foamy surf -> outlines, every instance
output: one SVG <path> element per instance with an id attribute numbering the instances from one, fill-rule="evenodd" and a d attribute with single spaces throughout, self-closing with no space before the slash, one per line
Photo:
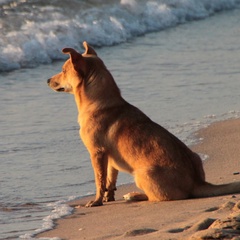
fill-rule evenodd
<path id="1" fill-rule="evenodd" d="M 54 227 L 54 220 L 55 220 L 68 215 L 72 213 L 73 208 L 72 208 L 65 203 L 68 201 L 56 201 L 58 202 L 50 203 L 46 206 L 51 209 L 52 209 L 51 214 L 46 217 L 42 220 L 42 224 L 41 228 L 37 229 L 33 232 L 27 233 L 18 237 L 21 239 L 34 239 L 34 236 L 42 232 L 53 229 Z M 60 240 L 60 239 L 56 237 L 57 238 L 49 238 L 47 239 L 56 240 Z M 76 197 L 71 197 L 67 200 L 69 201 L 74 199 Z"/>
<path id="2" fill-rule="evenodd" d="M 142 1 L 132 0 L 110 1 L 91 1 L 91 4 L 86 1 L 75 1 L 71 0 L 67 1 L 62 0 L 58 1 L 37 2 L 32 0 L 18 1 L 2 0 L 0 3 L 0 12 L 1 16 L 0 23 L 1 30 L 0 35 L 0 71 L 8 71 L 21 68 L 30 67 L 34 67 L 40 64 L 46 64 L 55 60 L 59 60 L 64 58 L 60 51 L 65 46 L 80 48 L 84 40 L 88 41 L 91 45 L 100 47 L 105 46 L 109 46 L 125 42 L 135 37 L 143 35 L 150 32 L 159 31 L 185 23 L 206 18 L 218 12 L 238 8 L 240 4 L 240 0 L 219 0 L 215 1 L 201 0 L 168 0 Z"/>

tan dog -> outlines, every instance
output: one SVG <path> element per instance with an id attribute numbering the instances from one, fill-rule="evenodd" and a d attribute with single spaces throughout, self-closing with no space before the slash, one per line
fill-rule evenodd
<path id="1" fill-rule="evenodd" d="M 116 189 L 116 183 L 118 170 L 127 172 L 133 175 L 137 186 L 144 191 L 146 195 L 141 194 L 140 199 L 147 199 L 150 201 L 159 201 L 185 199 L 195 197 L 204 197 L 236 193 L 240 193 L 240 182 L 221 185 L 213 185 L 206 182 L 203 167 L 200 157 L 173 135 L 150 119 L 141 111 L 124 100 L 112 76 L 94 50 L 84 41 L 85 53 L 81 54 L 70 48 L 64 48 L 62 52 L 71 56 L 63 66 L 62 71 L 48 80 L 48 85 L 54 90 L 60 92 L 68 92 L 74 94 L 79 114 L 78 119 L 80 126 L 80 135 L 90 154 L 91 160 L 95 175 L 96 191 L 96 197 L 94 201 L 89 202 L 86 206 L 98 206 L 103 204 L 103 201 L 114 201 L 114 192 Z"/>

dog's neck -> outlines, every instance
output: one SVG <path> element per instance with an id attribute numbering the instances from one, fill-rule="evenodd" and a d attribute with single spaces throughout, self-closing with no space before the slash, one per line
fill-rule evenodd
<path id="1" fill-rule="evenodd" d="M 96 114 L 96 112 L 109 109 L 109 108 L 118 107 L 127 103 L 122 97 L 119 89 L 113 77 L 109 71 L 104 66 L 96 71 L 92 71 L 88 74 L 86 74 L 84 78 L 74 90 L 73 92 L 74 94 L 75 100 L 78 110 L 78 122 L 80 123 L 84 118 L 84 122 L 90 117 Z"/>
<path id="2" fill-rule="evenodd" d="M 105 93 L 104 98 L 94 98 L 88 97 L 83 89 L 79 88 L 78 90 L 74 92 L 74 96 L 78 111 L 78 121 L 81 126 L 84 125 L 81 123 L 87 121 L 88 118 L 94 115 L 97 111 L 106 110 L 115 107 L 123 106 L 126 102 L 122 97 L 119 90 L 119 94 L 113 95 L 109 93 L 110 94 Z"/>

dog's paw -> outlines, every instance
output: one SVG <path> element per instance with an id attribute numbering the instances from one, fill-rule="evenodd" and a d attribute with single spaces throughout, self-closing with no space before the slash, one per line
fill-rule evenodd
<path id="1" fill-rule="evenodd" d="M 106 202 L 115 201 L 115 196 L 114 198 L 115 194 L 115 190 L 108 190 L 110 191 L 106 191 L 104 196 L 103 201 Z"/>
<path id="2" fill-rule="evenodd" d="M 103 205 L 102 201 L 90 201 L 84 206 L 87 207 L 94 207 Z"/>
<path id="3" fill-rule="evenodd" d="M 104 196 L 103 201 L 106 202 L 115 201 L 115 200 L 114 196 Z"/>

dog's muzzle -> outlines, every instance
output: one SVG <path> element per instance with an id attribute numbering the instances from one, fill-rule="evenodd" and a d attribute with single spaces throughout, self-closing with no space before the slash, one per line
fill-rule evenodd
<path id="1" fill-rule="evenodd" d="M 51 82 L 51 78 L 47 80 L 47 82 L 48 86 L 54 90 L 55 91 L 60 92 L 64 92 L 65 90 L 65 88 L 60 86 L 59 84 L 55 82 Z"/>

